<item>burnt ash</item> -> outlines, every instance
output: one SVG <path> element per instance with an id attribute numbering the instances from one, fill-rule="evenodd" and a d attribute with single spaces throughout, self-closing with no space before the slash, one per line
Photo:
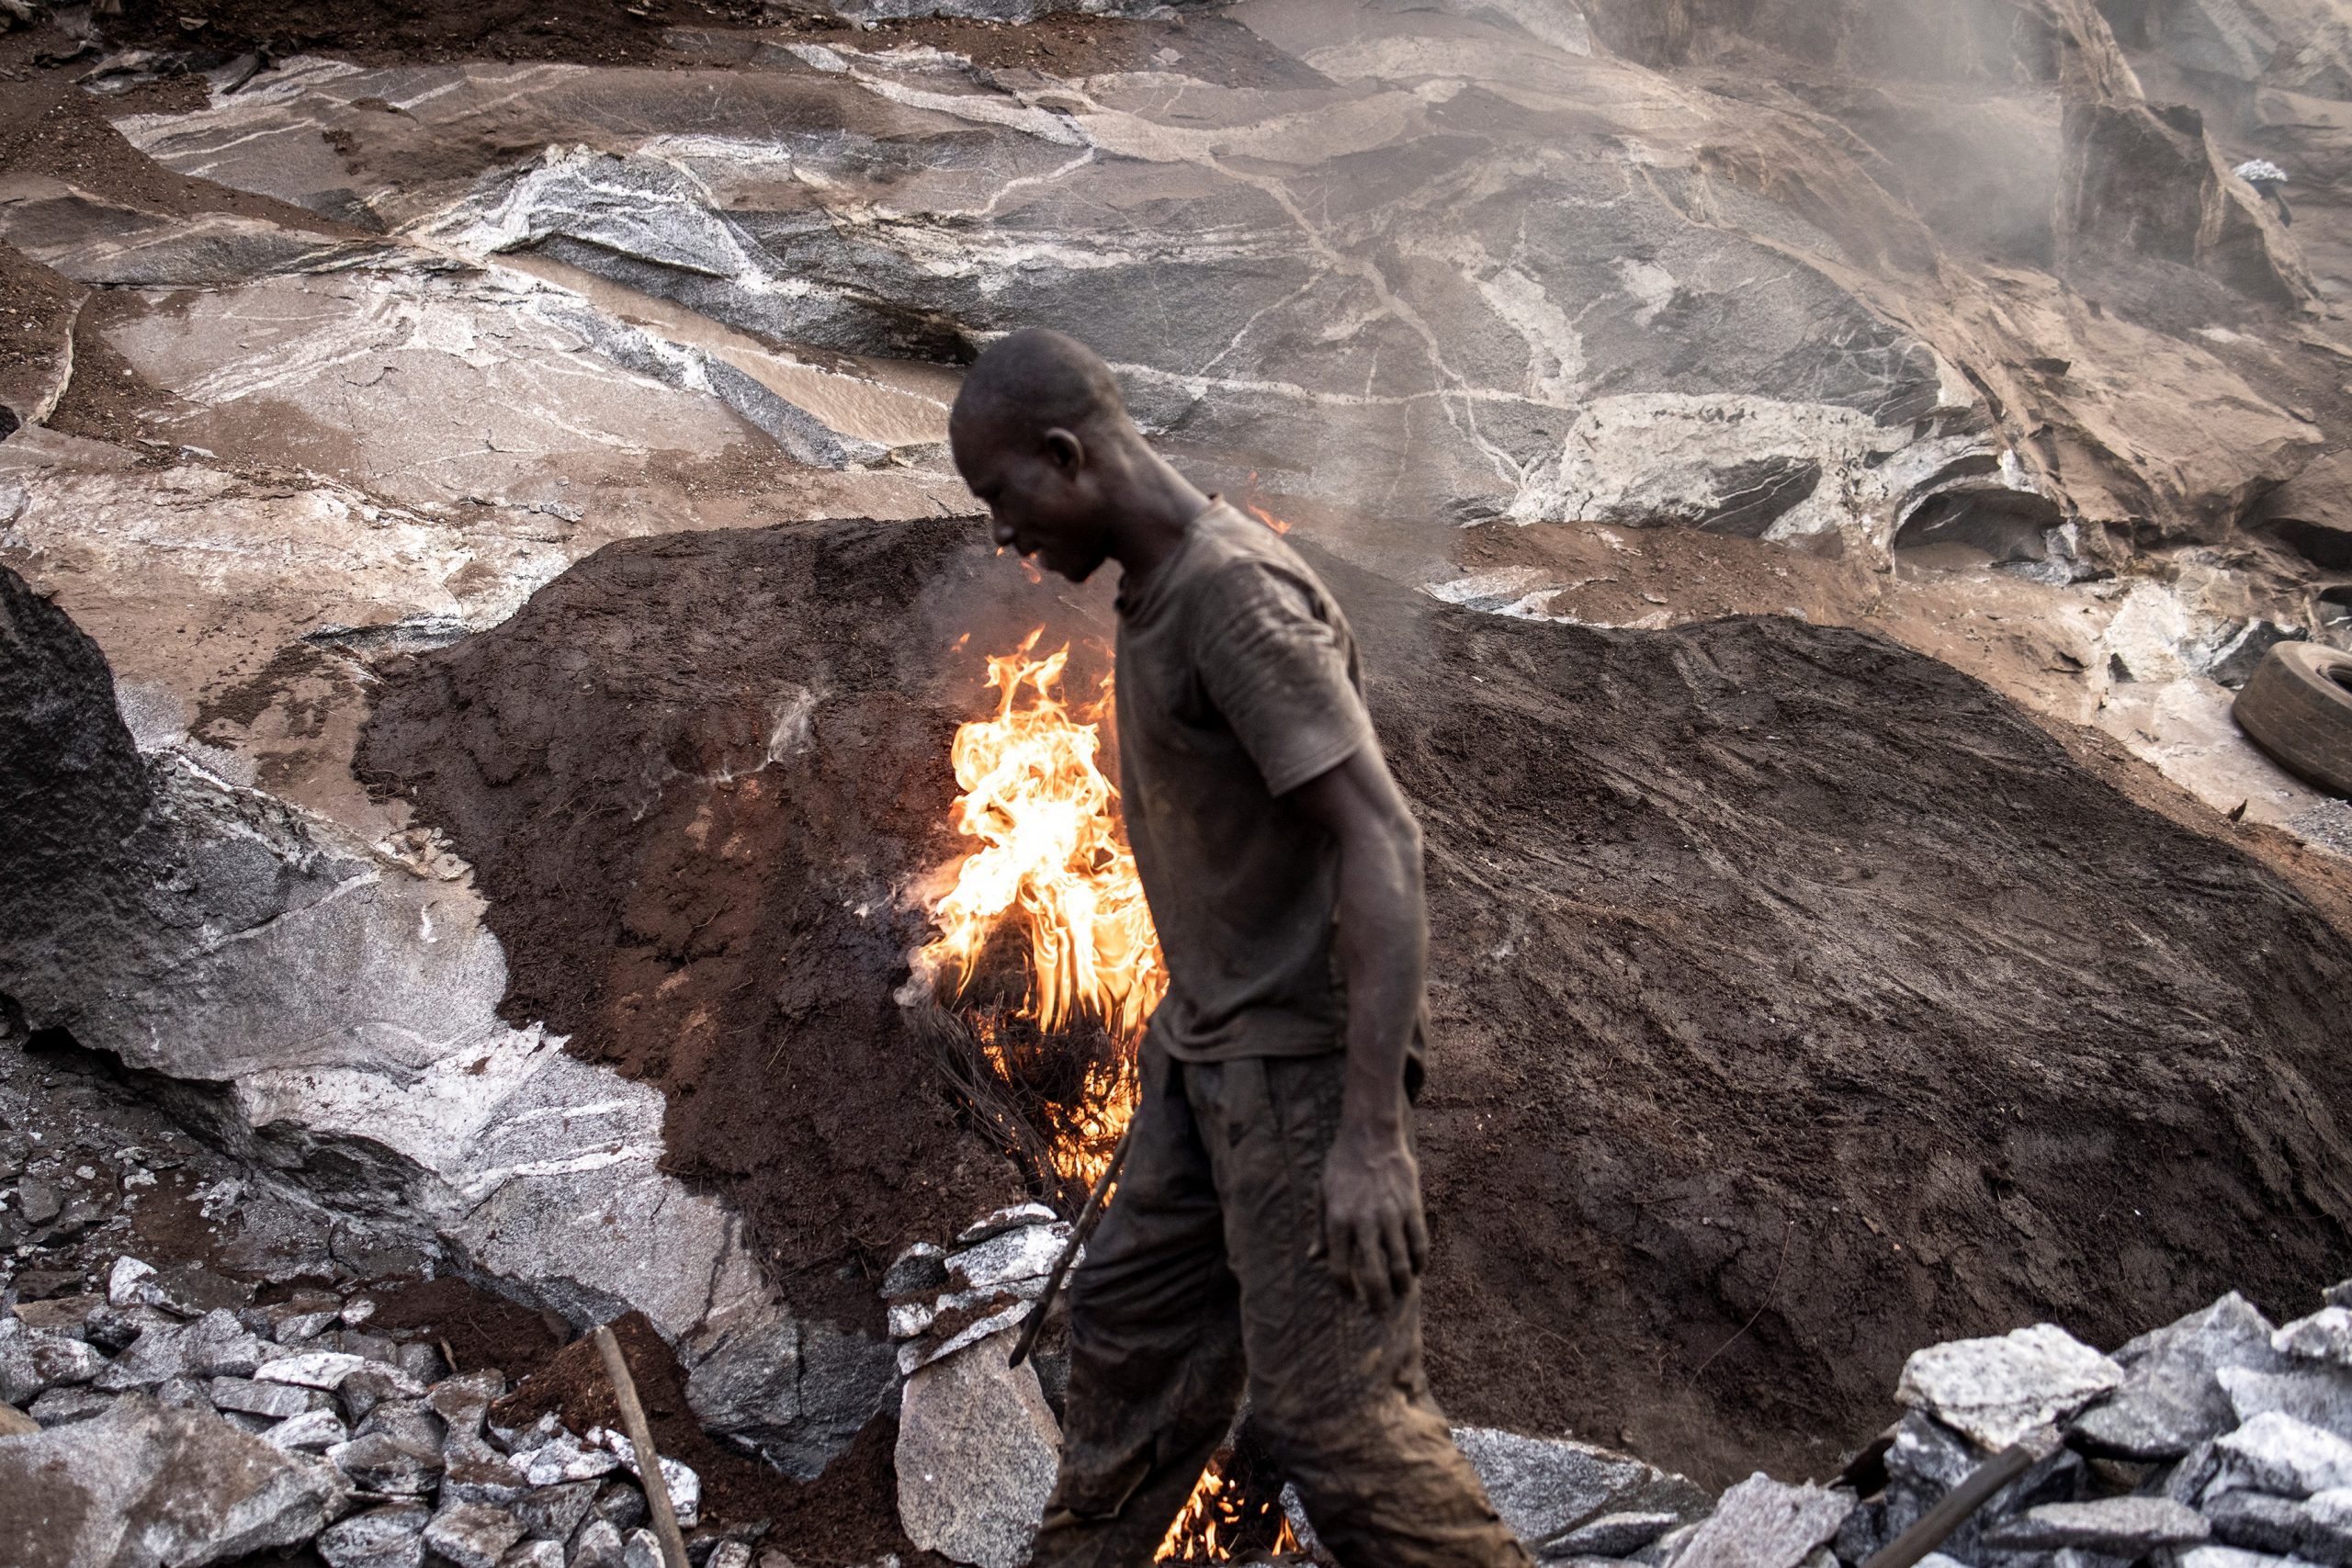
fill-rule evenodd
<path id="1" fill-rule="evenodd" d="M 1754 616 L 1650 633 L 1519 622 L 1444 607 L 1324 559 L 1364 644 L 1382 740 L 1428 834 L 1437 1044 L 1419 1132 L 1437 1248 L 1427 1287 L 1432 1376 L 1455 1419 L 1616 1441 L 1702 1478 L 1827 1470 L 1892 1415 L 1885 1393 L 1913 1346 L 2051 1318 L 2101 1344 L 2236 1287 L 2278 1311 L 2350 1256 L 2340 998 L 2352 980 L 2352 945 L 2272 872 L 2124 798 L 1984 684 L 1866 634 Z M 1030 587 L 963 522 L 819 524 L 616 544 L 570 570 L 504 626 L 390 668 L 360 760 L 473 863 L 513 971 L 506 1010 L 668 1093 L 668 1168 L 735 1202 L 789 1295 L 816 1311 L 871 1322 L 874 1267 L 906 1240 L 940 1236 L 1019 1188 L 1012 1165 L 959 1113 L 890 995 L 922 931 L 904 890 L 949 854 L 947 740 L 983 705 L 978 657 L 1046 620 L 1051 637 L 1103 638 L 1105 593 Z"/>

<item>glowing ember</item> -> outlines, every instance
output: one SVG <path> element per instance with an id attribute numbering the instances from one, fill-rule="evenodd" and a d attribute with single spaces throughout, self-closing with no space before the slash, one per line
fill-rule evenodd
<path id="1" fill-rule="evenodd" d="M 1015 1014 L 1047 1034 L 1091 1020 L 1123 1046 L 1114 1060 L 1090 1067 L 1078 1101 L 1053 1133 L 1052 1158 L 1061 1177 L 1089 1183 L 1098 1175 L 1131 1114 L 1136 1093 L 1132 1046 L 1168 983 L 1134 860 L 1115 815 L 1116 790 L 1098 767 L 1102 718 L 1110 705 L 1111 680 L 1082 719 L 1073 714 L 1058 691 L 1069 649 L 1036 656 L 1041 626 L 1011 653 L 988 659 L 988 684 L 999 694 L 995 715 L 962 725 L 953 742 L 950 761 L 962 793 L 956 805 L 956 830 L 981 845 L 955 866 L 952 884 L 932 907 L 941 935 L 914 954 L 915 976 L 943 1003 L 963 998 L 993 936 L 1007 929 L 1026 953 L 1029 990 Z M 998 1067 L 1004 1067 L 992 1025 L 974 1021 Z"/>
<path id="2" fill-rule="evenodd" d="M 1279 517 L 1253 501 L 1246 501 L 1243 507 L 1247 512 L 1278 534 L 1286 534 L 1291 531 L 1292 525 L 1290 522 Z M 1256 495 L 1258 474 L 1253 469 L 1249 477 L 1251 494 Z"/>
<path id="3" fill-rule="evenodd" d="M 1155 1553 L 1154 1562 L 1219 1562 L 1235 1561 L 1237 1551 L 1248 1551 L 1252 1557 L 1298 1551 L 1299 1546 L 1288 1519 L 1271 1497 L 1249 1495 L 1249 1489 L 1227 1478 L 1227 1467 L 1234 1460 L 1230 1450 L 1221 1450 L 1207 1468 Z"/>

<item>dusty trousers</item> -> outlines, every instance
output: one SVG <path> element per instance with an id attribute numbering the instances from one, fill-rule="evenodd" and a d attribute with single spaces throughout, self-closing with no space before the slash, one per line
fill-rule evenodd
<path id="1" fill-rule="evenodd" d="M 1142 1050 L 1143 1090 L 1120 1183 L 1070 1286 L 1071 1359 L 1060 1471 L 1032 1562 L 1035 1568 L 1139 1568 L 1148 1562 L 1249 1391 L 1254 1428 L 1299 1492 L 1320 1540 L 1347 1568 L 1523 1568 L 1532 1559 L 1496 1514 L 1430 1395 L 1422 1367 L 1418 1286 L 1383 1315 L 1349 1295 L 1317 1256 L 1323 1163 L 1340 1125 L 1343 1055 L 1195 1064 L 1170 1060 L 1148 1035 Z"/>

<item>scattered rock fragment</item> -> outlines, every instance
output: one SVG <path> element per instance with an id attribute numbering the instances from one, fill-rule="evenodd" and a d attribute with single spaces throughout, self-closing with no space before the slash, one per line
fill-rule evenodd
<path id="1" fill-rule="evenodd" d="M 336 1314 L 331 1310 L 294 1314 L 278 1319 L 273 1326 L 273 1337 L 279 1345 L 293 1346 L 301 1345 L 315 1337 L 336 1319 Z"/>
<path id="2" fill-rule="evenodd" d="M 83 1340 L 47 1331 L 31 1329 L 14 1317 L 0 1320 L 0 1404 L 24 1405 L 54 1386 L 89 1383 L 108 1366 L 101 1351 Z"/>
<path id="3" fill-rule="evenodd" d="M 329 1409 L 305 1411 L 270 1427 L 261 1435 L 275 1446 L 287 1450 L 319 1452 L 348 1440 L 348 1431 L 341 1418 Z"/>
<path id="4" fill-rule="evenodd" d="M 512 1547 L 502 1560 L 500 1568 L 566 1568 L 564 1549 L 561 1541 L 541 1539 L 527 1539 Z"/>
<path id="5" fill-rule="evenodd" d="M 498 1568 L 503 1556 L 524 1536 L 524 1524 L 509 1511 L 481 1503 L 460 1503 L 443 1506 L 424 1528 L 423 1538 L 424 1548 L 459 1568 Z"/>
<path id="6" fill-rule="evenodd" d="M 2073 1549 L 2134 1560 L 2158 1548 L 2196 1545 L 2207 1540 L 2211 1530 L 2205 1517 L 2194 1509 L 2162 1497 L 2122 1496 L 2086 1502 L 2044 1504 L 1999 1523 L 1986 1536 L 1987 1544 L 2006 1550 L 2034 1551 Z"/>
<path id="7" fill-rule="evenodd" d="M 171 1407 L 217 1413 L 217 1408 L 210 1400 L 204 1385 L 192 1378 L 182 1377 L 168 1380 L 155 1390 L 153 1396 L 159 1404 Z"/>
<path id="8" fill-rule="evenodd" d="M 62 1333 L 77 1337 L 86 1337 L 88 1319 L 92 1309 L 101 1304 L 103 1297 L 85 1293 L 17 1303 L 14 1314 L 28 1327 Z"/>
<path id="9" fill-rule="evenodd" d="M 117 1258 L 109 1271 L 107 1288 L 107 1298 L 109 1303 L 119 1308 L 161 1304 L 146 1295 L 148 1284 L 155 1275 L 154 1268 L 139 1259 L 127 1255 Z"/>
<path id="10" fill-rule="evenodd" d="M 477 1440 L 452 1438 L 444 1447 L 440 1497 L 445 1504 L 467 1502 L 504 1508 L 513 1506 L 530 1488 L 521 1470 L 511 1460 Z"/>
<path id="11" fill-rule="evenodd" d="M 1758 1472 L 1726 1493 L 1710 1517 L 1699 1525 L 1675 1560 L 1678 1568 L 1795 1568 L 1833 1538 L 1855 1506 L 1853 1495 L 1838 1490 L 1783 1483 Z"/>
<path id="12" fill-rule="evenodd" d="M 1042 1204 L 1026 1203 L 1000 1210 L 961 1233 L 956 1251 L 910 1248 L 897 1260 L 888 1277 L 907 1286 L 907 1292 L 889 1296 L 889 1329 L 899 1342 L 896 1364 L 901 1376 L 1021 1324 L 1028 1316 L 1067 1241 L 1070 1227 Z"/>
<path id="13" fill-rule="evenodd" d="M 2223 1368 L 2216 1375 L 2241 1423 L 2270 1411 L 2285 1414 L 2352 1440 L 2352 1369 L 2326 1363 L 2306 1363 L 2295 1371 L 2273 1372 L 2246 1368 Z"/>
<path id="14" fill-rule="evenodd" d="M 1030 1365 L 1006 1366 L 1012 1336 L 1000 1335 L 922 1367 L 909 1379 L 902 1398 L 897 1452 L 898 1502 L 900 1524 L 915 1545 L 979 1568 L 1020 1568 L 1025 1562 L 1057 1471 L 1060 1431 Z"/>
<path id="15" fill-rule="evenodd" d="M 607 1449 L 585 1446 L 568 1433 L 560 1433 L 545 1443 L 514 1454 L 514 1461 L 522 1470 L 526 1481 L 534 1487 L 554 1487 L 568 1483 L 595 1481 L 620 1468 L 620 1459 Z"/>
<path id="16" fill-rule="evenodd" d="M 306 1351 L 271 1360 L 260 1367 L 254 1373 L 255 1380 L 307 1387 L 331 1392 L 340 1387 L 345 1379 L 370 1364 L 363 1358 L 342 1351 Z"/>
<path id="17" fill-rule="evenodd" d="M 178 1321 L 153 1307 L 120 1309 L 101 1302 L 85 1315 L 85 1337 L 114 1355 L 128 1348 L 141 1335 L 154 1328 L 177 1328 Z"/>
<path id="18" fill-rule="evenodd" d="M 1458 1428 L 1453 1434 L 1456 1444 L 1469 1460 L 1502 1519 L 1524 1540 L 1543 1543 L 1634 1494 L 1655 1472 L 1635 1459 L 1571 1440 L 1536 1438 L 1489 1428 Z"/>
<path id="19" fill-rule="evenodd" d="M 598 1489 L 594 1505 L 595 1514 L 612 1523 L 624 1536 L 645 1521 L 648 1516 L 648 1506 L 644 1495 L 638 1485 L 627 1480 L 612 1480 Z"/>
<path id="20" fill-rule="evenodd" d="M 2224 1368 L 2245 1367 L 2267 1371 L 2282 1364 L 2267 1321 L 2244 1297 L 2233 1292 L 2208 1307 L 2131 1342 L 2117 1352 L 2116 1359 L 2128 1369 L 2113 1396 L 2086 1408 L 2070 1425 L 2070 1434 L 2090 1451 L 2151 1461 L 2177 1458 L 2238 1423 L 2239 1417 L 2216 1375 Z"/>
<path id="21" fill-rule="evenodd" d="M 427 1392 L 424 1383 L 396 1365 L 370 1364 L 349 1373 L 339 1385 L 335 1393 L 352 1421 L 363 1421 L 375 1407 L 389 1401 L 416 1401 Z"/>
<path id="22" fill-rule="evenodd" d="M 393 1504 L 356 1514 L 329 1528 L 317 1539 L 317 1551 L 331 1568 L 421 1568 L 424 1555 L 424 1532 L 432 1517 L 431 1509 L 420 1504 Z"/>
<path id="23" fill-rule="evenodd" d="M 625 1568 L 623 1538 L 619 1530 L 607 1519 L 593 1518 L 582 1527 L 574 1541 L 571 1568 Z"/>
<path id="24" fill-rule="evenodd" d="M 693 1528 L 700 1519 L 701 1478 L 692 1467 L 667 1455 L 658 1455 L 661 1470 L 675 1516 L 682 1528 Z M 630 1474 L 642 1477 L 634 1446 L 626 1435 L 600 1427 L 585 1435 L 588 1440 L 600 1443 L 615 1453 Z"/>
<path id="25" fill-rule="evenodd" d="M 362 1435 L 327 1450 L 325 1457 L 359 1488 L 382 1496 L 424 1496 L 436 1485 L 443 1466 L 440 1454 L 380 1432 Z"/>
<path id="26" fill-rule="evenodd" d="M 562 1541 L 570 1539 L 590 1514 L 597 1486 L 592 1482 L 575 1482 L 559 1485 L 536 1487 L 518 1497 L 513 1507 L 531 1536 Z"/>
<path id="27" fill-rule="evenodd" d="M 18 1214 L 29 1224 L 38 1226 L 51 1223 L 58 1217 L 63 1206 L 63 1200 L 56 1185 L 38 1178 L 27 1177 L 19 1182 L 17 1190 Z"/>
<path id="28" fill-rule="evenodd" d="M 1573 1529 L 1545 1546 L 1547 1558 L 1625 1558 L 1645 1547 L 1682 1521 L 1672 1512 L 1611 1512 Z"/>
<path id="29" fill-rule="evenodd" d="M 2052 1325 L 2041 1324 L 2001 1337 L 1950 1342 L 1916 1351 L 1905 1363 L 1896 1393 L 1898 1403 L 1928 1412 L 1990 1450 L 1998 1450 L 2036 1436 L 2123 1382 L 2123 1368 Z"/>
<path id="30" fill-rule="evenodd" d="M 306 1413 L 313 1407 L 311 1393 L 299 1386 L 258 1382 L 250 1379 L 224 1376 L 211 1379 L 207 1393 L 214 1408 L 262 1416 L 272 1421 L 282 1421 Z"/>
<path id="31" fill-rule="evenodd" d="M 2211 1499 L 2204 1506 L 2214 1540 L 2230 1547 L 2294 1557 L 2305 1562 L 2339 1566 L 2352 1561 L 2352 1521 L 2342 1504 L 2348 1495 L 2327 1491 L 2304 1501 L 2250 1491 L 2229 1491 Z"/>
<path id="32" fill-rule="evenodd" d="M 2295 1497 L 2352 1486 L 2352 1442 L 2281 1412 L 2264 1412 L 2213 1443 L 2218 1473 L 2207 1488 L 2208 1495 L 2233 1485 Z"/>
<path id="33" fill-rule="evenodd" d="M 167 1408 L 141 1394 L 127 1394 L 96 1418 L 0 1442 L 0 1540 L 27 1540 L 55 1529 L 57 1520 L 75 1519 L 77 1560 L 98 1563 L 119 1561 L 210 1564 L 308 1541 L 345 1509 L 347 1493 L 334 1470 L 313 1460 L 282 1451 L 212 1416 Z"/>
<path id="34" fill-rule="evenodd" d="M 2332 1303 L 2316 1313 L 2279 1327 L 2271 1337 L 2272 1346 L 2282 1355 L 2352 1367 L 2352 1307 Z"/>
<path id="35" fill-rule="evenodd" d="M 64 1426 L 95 1417 L 111 1407 L 117 1396 L 85 1387 L 55 1387 L 41 1394 L 26 1411 L 42 1427 Z"/>

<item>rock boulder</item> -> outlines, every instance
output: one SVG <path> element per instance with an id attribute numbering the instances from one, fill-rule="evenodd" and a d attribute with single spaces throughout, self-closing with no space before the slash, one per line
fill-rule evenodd
<path id="1" fill-rule="evenodd" d="M 141 1394 L 127 1394 L 99 1417 L 0 1443 L 0 1532 L 19 1568 L 198 1568 L 309 1540 L 347 1507 L 348 1491 L 333 1468 L 307 1456 L 287 1453 L 213 1416 L 166 1407 Z"/>
<path id="2" fill-rule="evenodd" d="M 1058 1467 L 1059 1428 L 1031 1365 L 1006 1366 L 1012 1336 L 1001 1334 L 916 1371 L 904 1388 L 897 1450 L 898 1503 L 900 1523 L 914 1544 L 978 1568 L 1023 1568 Z"/>

